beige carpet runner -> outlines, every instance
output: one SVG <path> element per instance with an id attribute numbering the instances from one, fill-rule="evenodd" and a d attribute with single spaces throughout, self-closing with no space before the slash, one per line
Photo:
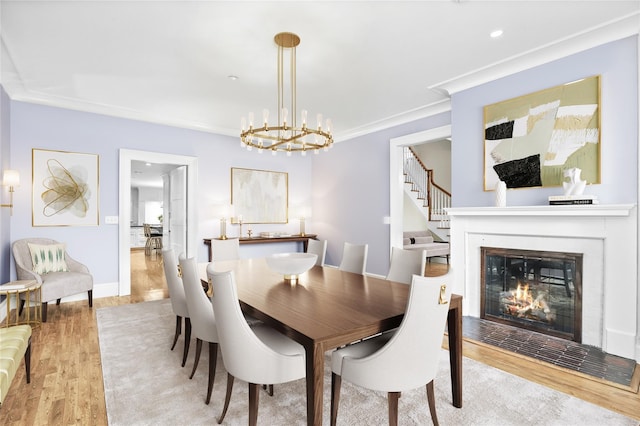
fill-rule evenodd
<path id="1" fill-rule="evenodd" d="M 97 314 L 107 412 L 110 425 L 213 425 L 222 408 L 227 374 L 220 359 L 210 406 L 205 405 L 208 361 L 208 352 L 204 345 L 198 369 L 192 381 L 188 379 L 193 363 L 194 341 L 186 367 L 180 368 L 183 339 L 179 340 L 174 351 L 170 351 L 175 322 L 168 300 L 98 309 Z M 440 360 L 440 369 L 435 384 L 438 415 L 441 425 L 629 425 L 638 426 L 637 421 L 480 363 L 463 357 L 463 409 L 452 406 L 447 352 L 443 350 Z M 258 423 L 264 425 L 306 425 L 305 381 L 301 381 L 276 386 L 273 398 L 261 391 Z M 387 410 L 386 395 L 359 388 L 343 381 L 338 420 L 338 425 L 387 425 Z M 404 425 L 432 425 L 423 388 L 403 393 L 399 403 L 399 424 Z M 225 425 L 247 425 L 247 385 L 237 380 Z M 329 424 L 330 370 L 325 369 L 324 424 Z"/>

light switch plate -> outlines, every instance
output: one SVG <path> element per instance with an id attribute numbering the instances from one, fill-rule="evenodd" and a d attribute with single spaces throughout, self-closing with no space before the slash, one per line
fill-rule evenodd
<path id="1" fill-rule="evenodd" d="M 119 223 L 118 218 L 119 220 L 118 216 L 105 216 L 105 224 L 117 224 Z"/>

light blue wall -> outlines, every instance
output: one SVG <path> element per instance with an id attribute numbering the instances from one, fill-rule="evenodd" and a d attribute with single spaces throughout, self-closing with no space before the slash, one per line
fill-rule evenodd
<path id="1" fill-rule="evenodd" d="M 638 182 L 638 80 L 637 37 L 633 36 L 595 48 L 452 95 L 452 203 L 455 207 L 478 206 L 490 206 L 494 204 L 494 192 L 483 192 L 483 106 L 490 104 L 594 75 L 601 75 L 601 184 L 588 186 L 585 193 L 597 195 L 602 204 L 637 203 Z M 549 195 L 562 195 L 561 187 L 507 190 L 507 206 L 546 205 Z"/>
<path id="2" fill-rule="evenodd" d="M 10 153 L 9 149 L 10 143 L 10 116 L 9 99 L 5 91 L 0 86 L 0 179 L 2 179 L 2 173 L 4 169 L 11 168 Z M 10 210 L 6 208 L 0 208 L 0 284 L 10 281 L 10 264 L 11 258 L 10 251 L 11 231 L 10 227 L 11 221 Z M 8 203 L 8 192 L 6 188 L 0 186 L 1 203 Z"/>
<path id="3" fill-rule="evenodd" d="M 313 214 L 314 230 L 324 239 L 328 240 L 326 264 L 339 265 L 344 242 L 369 245 L 368 253 L 367 272 L 375 274 L 387 275 L 389 263 L 389 226 L 383 223 L 384 217 L 390 214 L 389 195 L 390 139 L 450 124 L 450 113 L 444 113 L 404 125 L 338 143 L 327 153 L 323 153 L 313 157 Z"/>
<path id="4" fill-rule="evenodd" d="M 219 221 L 213 217 L 213 205 L 230 201 L 230 167 L 240 167 L 287 172 L 289 177 L 289 204 L 306 202 L 310 204 L 311 162 L 310 156 L 293 158 L 248 152 L 241 148 L 237 138 L 63 109 L 12 101 L 11 106 L 11 167 L 19 169 L 24 183 L 15 193 L 16 205 L 11 223 L 11 240 L 34 236 L 47 237 L 66 242 L 70 254 L 89 266 L 97 283 L 109 283 L 118 281 L 118 225 L 104 225 L 104 216 L 119 216 L 119 152 L 121 148 L 198 157 L 198 240 L 219 235 Z M 32 227 L 31 214 L 31 188 L 30 184 L 32 148 L 99 154 L 100 164 L 100 225 L 89 227 Z M 278 232 L 298 232 L 299 226 L 295 219 L 286 225 L 253 225 L 255 232 L 267 230 Z M 198 261 L 207 260 L 206 245 L 199 243 Z M 228 225 L 228 235 L 237 235 L 236 225 Z"/>
<path id="5" fill-rule="evenodd" d="M 485 105 L 596 74 L 602 75 L 602 184 L 589 187 L 588 191 L 599 196 L 602 203 L 636 203 L 638 187 L 638 99 L 637 38 L 633 37 L 596 48 L 455 94 L 452 98 L 452 113 L 438 115 L 336 144 L 330 152 L 300 158 L 272 157 L 242 150 L 236 138 L 12 101 L 10 101 L 10 167 L 19 169 L 24 183 L 15 194 L 16 208 L 11 222 L 11 236 L 0 232 L 0 249 L 7 247 L 11 240 L 34 235 L 45 236 L 66 241 L 71 252 L 90 265 L 98 283 L 118 281 L 117 227 L 112 225 L 82 228 L 32 228 L 31 223 L 31 148 L 38 148 L 100 154 L 100 216 L 118 215 L 118 149 L 123 148 L 196 156 L 199 160 L 198 238 L 218 236 L 218 223 L 210 214 L 212 205 L 229 199 L 230 167 L 242 167 L 289 172 L 290 205 L 312 201 L 312 217 L 307 226 L 307 233 L 316 233 L 329 240 L 327 263 L 337 265 L 340 261 L 344 241 L 369 244 L 368 273 L 387 274 L 389 259 L 389 227 L 382 222 L 389 213 L 389 139 L 451 124 L 452 128 L 452 189 L 454 206 L 488 206 L 493 204 L 493 192 L 484 192 L 482 182 L 483 123 L 481 110 Z M 508 205 L 546 205 L 547 196 L 558 193 L 558 188 L 535 188 L 508 191 Z M 254 231 L 267 230 L 298 232 L 298 223 L 294 219 L 289 225 L 254 227 Z M 206 247 L 200 244 L 199 260 L 206 260 Z M 8 142 L 2 138 L 0 155 L 6 155 Z M 2 113 L 2 130 L 6 129 L 6 113 Z M 3 277 L 7 254 L 2 254 Z"/>

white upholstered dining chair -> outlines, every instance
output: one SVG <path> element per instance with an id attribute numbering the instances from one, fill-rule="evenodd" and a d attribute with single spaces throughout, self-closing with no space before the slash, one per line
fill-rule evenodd
<path id="1" fill-rule="evenodd" d="M 191 335 L 191 323 L 187 305 L 184 287 L 182 280 L 179 274 L 178 263 L 173 249 L 164 249 L 162 252 L 165 277 L 167 283 L 172 309 L 176 317 L 176 323 L 174 337 L 171 350 L 173 350 L 181 333 L 183 318 L 185 325 L 185 332 L 183 352 L 183 356 L 181 366 L 185 366 L 189 350 Z"/>
<path id="2" fill-rule="evenodd" d="M 198 365 L 203 341 L 207 342 L 209 347 L 209 365 L 207 394 L 205 402 L 209 404 L 214 383 L 219 341 L 216 318 L 213 311 L 211 301 L 206 294 L 203 288 L 198 274 L 197 265 L 194 258 L 185 258 L 181 255 L 179 261 L 187 304 L 192 326 L 192 332 L 196 339 L 196 350 L 193 368 L 189 379 L 193 378 Z"/>
<path id="3" fill-rule="evenodd" d="M 451 268 L 446 275 L 435 277 L 424 277 L 414 276 L 410 288 L 407 309 L 401 324 L 395 332 L 383 334 L 337 350 L 332 353 L 331 366 L 332 371 L 331 426 L 336 424 L 342 378 L 358 386 L 377 391 L 388 392 L 389 425 L 397 425 L 398 411 L 398 402 L 401 392 L 411 390 L 426 385 L 427 398 L 433 424 L 438 425 L 436 412 L 433 380 L 436 376 L 451 293 L 452 283 Z"/>
<path id="4" fill-rule="evenodd" d="M 212 261 L 217 261 L 234 260 L 239 259 L 239 238 L 231 238 L 223 240 L 217 239 L 211 239 L 211 245 Z"/>
<path id="5" fill-rule="evenodd" d="M 259 385 L 264 384 L 277 384 L 305 378 L 305 352 L 301 345 L 266 325 L 260 323 L 250 328 L 244 317 L 239 304 L 234 275 L 232 271 L 222 272 L 215 272 L 213 265 L 209 264 L 207 268 L 207 275 L 212 285 L 213 291 L 212 300 L 218 326 L 218 333 L 221 351 L 227 373 L 227 389 L 223 411 L 218 419 L 218 423 L 222 423 L 228 408 L 235 378 L 246 381 L 249 388 L 249 425 L 255 425 L 257 421 L 259 397 Z"/>
<path id="6" fill-rule="evenodd" d="M 390 262 L 390 267 L 387 275 L 386 280 L 410 284 L 412 281 L 413 275 L 424 276 L 426 264 L 426 254 L 425 250 L 407 250 L 395 247 L 393 247 Z"/>
<path id="7" fill-rule="evenodd" d="M 343 271 L 351 272 L 363 275 L 365 274 L 367 260 L 368 244 L 363 244 L 361 245 L 344 242 L 343 253 L 339 269 Z"/>
<path id="8" fill-rule="evenodd" d="M 309 239 L 307 245 L 307 253 L 313 253 L 317 255 L 316 265 L 320 266 L 324 266 L 325 262 L 326 253 L 327 247 L 327 240 L 321 240 Z"/>

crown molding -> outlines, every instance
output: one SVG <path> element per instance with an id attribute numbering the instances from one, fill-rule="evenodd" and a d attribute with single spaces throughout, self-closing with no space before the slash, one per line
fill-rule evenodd
<path id="1" fill-rule="evenodd" d="M 624 17 L 601 25 L 566 38 L 557 40 L 553 42 L 535 49 L 523 52 L 504 60 L 451 79 L 435 84 L 428 88 L 435 90 L 445 90 L 451 94 L 465 90 L 547 63 L 617 40 L 636 35 L 640 32 L 640 12 L 635 12 Z"/>

